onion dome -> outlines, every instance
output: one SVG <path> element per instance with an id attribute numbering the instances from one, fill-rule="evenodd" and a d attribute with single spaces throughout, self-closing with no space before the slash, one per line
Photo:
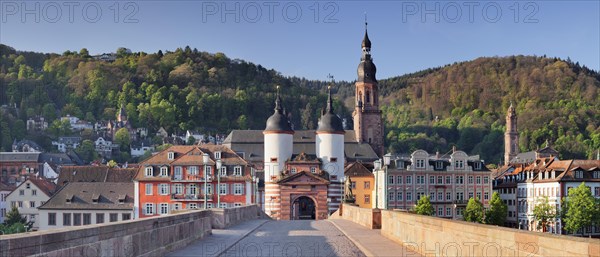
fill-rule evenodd
<path id="1" fill-rule="evenodd" d="M 323 114 L 318 123 L 318 127 L 317 132 L 344 133 L 343 125 L 342 121 L 333 111 L 333 106 L 331 92 L 331 88 L 329 87 L 327 106 L 325 113 Z"/>
<path id="2" fill-rule="evenodd" d="M 267 121 L 265 131 L 284 132 L 293 132 L 291 125 L 284 112 L 281 102 L 282 102 L 281 98 L 279 94 L 279 87 L 277 87 L 277 95 L 275 103 L 275 107 L 273 115 L 270 116 Z"/>

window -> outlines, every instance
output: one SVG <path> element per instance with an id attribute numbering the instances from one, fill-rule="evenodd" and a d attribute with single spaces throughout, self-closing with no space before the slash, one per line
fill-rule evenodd
<path id="1" fill-rule="evenodd" d="M 423 175 L 419 175 L 415 178 L 417 179 L 416 184 L 425 184 L 425 176 Z"/>
<path id="2" fill-rule="evenodd" d="M 168 167 L 161 167 L 160 170 L 160 176 L 164 177 L 168 176 Z"/>
<path id="3" fill-rule="evenodd" d="M 168 195 L 169 193 L 169 185 L 167 184 L 159 184 L 158 190 L 159 188 L 159 194 L 162 195 Z"/>
<path id="4" fill-rule="evenodd" d="M 227 176 L 227 168 L 226 166 L 222 166 L 220 170 L 220 176 Z"/>
<path id="5" fill-rule="evenodd" d="M 435 176 L 431 175 L 429 177 L 429 184 L 435 184 Z"/>
<path id="6" fill-rule="evenodd" d="M 330 162 L 337 162 L 337 158 L 335 157 L 331 157 L 330 160 Z"/>
<path id="7" fill-rule="evenodd" d="M 131 214 L 127 213 L 123 213 L 122 216 L 122 220 L 130 220 L 131 218 Z"/>
<path id="8" fill-rule="evenodd" d="M 188 194 L 193 195 L 197 195 L 198 193 L 198 189 L 196 184 L 189 184 L 188 187 Z"/>
<path id="9" fill-rule="evenodd" d="M 71 226 L 71 213 L 63 213 L 63 226 Z"/>
<path id="10" fill-rule="evenodd" d="M 403 192 L 397 192 L 397 201 L 402 201 L 403 199 Z"/>
<path id="11" fill-rule="evenodd" d="M 152 177 L 153 175 L 153 168 L 151 167 L 146 167 L 145 170 L 145 176 L 148 177 Z"/>
<path id="12" fill-rule="evenodd" d="M 118 221 L 118 214 L 116 213 L 110 213 L 109 216 L 109 222 L 114 222 Z"/>
<path id="13" fill-rule="evenodd" d="M 464 211 L 464 208 L 456 208 L 456 215 L 458 216 L 462 216 Z"/>
<path id="14" fill-rule="evenodd" d="M 474 164 L 475 170 L 481 170 L 481 162 L 475 162 Z"/>
<path id="15" fill-rule="evenodd" d="M 364 189 L 370 189 L 370 181 L 365 181 L 364 184 Z"/>
<path id="16" fill-rule="evenodd" d="M 488 183 L 489 185 L 489 177 L 485 176 L 483 178 L 483 183 L 487 185 Z"/>
<path id="17" fill-rule="evenodd" d="M 297 172 L 297 169 L 294 167 L 291 168 L 291 173 L 294 174 Z"/>
<path id="18" fill-rule="evenodd" d="M 473 176 L 468 176 L 468 184 L 473 184 Z"/>
<path id="19" fill-rule="evenodd" d="M 447 207 L 446 210 L 446 216 L 451 216 L 452 215 L 451 208 Z"/>
<path id="20" fill-rule="evenodd" d="M 600 171 L 594 171 L 593 174 L 593 178 L 600 178 Z"/>
<path id="21" fill-rule="evenodd" d="M 474 196 L 473 192 L 469 192 L 468 195 L 468 199 L 469 199 L 473 198 L 473 194 Z"/>
<path id="22" fill-rule="evenodd" d="M 175 153 L 173 152 L 168 152 L 168 160 L 174 160 Z"/>
<path id="23" fill-rule="evenodd" d="M 412 201 L 412 192 L 406 192 L 406 201 Z"/>
<path id="24" fill-rule="evenodd" d="M 412 176 L 406 176 L 406 184 L 412 184 Z"/>
<path id="25" fill-rule="evenodd" d="M 242 167 L 240 166 L 235 166 L 234 169 L 234 175 L 237 176 L 242 176 Z"/>
<path id="26" fill-rule="evenodd" d="M 154 213 L 154 204 L 152 203 L 147 203 L 145 204 L 144 213 L 146 215 L 153 215 Z"/>
<path id="27" fill-rule="evenodd" d="M 481 176 L 477 176 L 476 179 L 476 184 L 481 184 Z"/>
<path id="28" fill-rule="evenodd" d="M 196 209 L 198 208 L 197 203 L 189 203 L 187 207 L 189 208 L 187 209 Z"/>
<path id="29" fill-rule="evenodd" d="M 36 206 L 35 201 L 30 201 L 29 203 L 30 207 L 29 205 L 30 208 L 35 208 Z"/>
<path id="30" fill-rule="evenodd" d="M 460 169 L 464 168 L 464 160 L 455 160 L 455 168 Z"/>
<path id="31" fill-rule="evenodd" d="M 594 190 L 594 194 L 596 197 L 600 196 L 600 187 L 595 187 Z"/>
<path id="32" fill-rule="evenodd" d="M 443 207 L 438 207 L 438 211 L 437 216 L 441 217 L 442 215 L 443 217 Z"/>
<path id="33" fill-rule="evenodd" d="M 87 225 L 91 224 L 91 214 L 89 213 L 84 213 L 83 216 L 83 225 Z"/>
<path id="34" fill-rule="evenodd" d="M 370 196 L 369 194 L 365 194 L 364 197 L 364 202 L 365 204 L 369 204 L 370 202 Z"/>
<path id="35" fill-rule="evenodd" d="M 356 189 L 356 182 L 354 181 L 351 182 L 351 187 L 352 189 Z"/>
<path id="36" fill-rule="evenodd" d="M 32 192 L 32 196 L 36 196 L 37 194 L 37 190 L 33 189 Z"/>
<path id="37" fill-rule="evenodd" d="M 278 160 L 278 158 L 273 157 L 269 159 L 271 160 L 269 161 L 273 162 L 277 162 Z"/>
<path id="38" fill-rule="evenodd" d="M 396 177 L 396 183 L 398 184 L 402 184 L 403 180 L 403 177 L 399 175 Z"/>
<path id="39" fill-rule="evenodd" d="M 481 197 L 481 192 L 477 192 L 476 195 L 477 199 L 479 200 L 483 199 Z"/>
<path id="40" fill-rule="evenodd" d="M 96 213 L 96 224 L 99 224 L 104 223 L 104 215 L 105 217 L 104 213 Z"/>
<path id="41" fill-rule="evenodd" d="M 56 224 L 56 213 L 48 213 L 48 225 L 51 226 L 55 226 Z"/>
<path id="42" fill-rule="evenodd" d="M 174 184 L 172 187 L 172 193 L 178 195 L 183 194 L 183 185 L 181 184 Z"/>
<path id="43" fill-rule="evenodd" d="M 417 159 L 416 162 L 416 168 L 425 168 L 425 160 L 423 159 Z"/>
<path id="44" fill-rule="evenodd" d="M 18 208 L 23 208 L 23 201 L 19 201 L 17 202 L 18 204 Z"/>
<path id="45" fill-rule="evenodd" d="M 180 166 L 176 166 L 174 169 L 174 179 L 177 180 L 181 180 L 182 178 L 182 167 Z"/>
<path id="46" fill-rule="evenodd" d="M 575 178 L 579 178 L 579 179 L 583 178 L 583 171 L 579 170 L 575 171 Z"/>
<path id="47" fill-rule="evenodd" d="M 148 183 L 146 183 L 145 186 L 145 194 L 148 195 L 152 195 L 152 184 Z"/>
<path id="48" fill-rule="evenodd" d="M 30 189 L 31 188 L 31 184 L 30 183 L 26 183 L 26 189 Z"/>
<path id="49" fill-rule="evenodd" d="M 456 176 L 456 184 L 463 184 L 464 180 L 464 177 L 462 176 Z"/>
<path id="50" fill-rule="evenodd" d="M 392 192 L 388 192 L 388 200 L 390 201 L 394 201 L 394 193 Z"/>
<path id="51" fill-rule="evenodd" d="M 204 166 L 204 176 L 208 178 L 211 176 L 212 171 L 212 167 L 210 166 Z"/>
<path id="52" fill-rule="evenodd" d="M 462 192 L 457 192 L 456 195 L 456 200 L 460 201 L 464 200 L 464 193 Z"/>
<path id="53" fill-rule="evenodd" d="M 176 210 L 175 211 L 183 209 L 182 208 L 182 204 L 180 203 L 175 203 L 173 204 L 172 205 L 172 210 Z"/>
<path id="54" fill-rule="evenodd" d="M 489 198 L 489 193 L 488 192 L 484 192 L 484 200 L 488 200 Z"/>
<path id="55" fill-rule="evenodd" d="M 25 194 L 25 190 L 21 189 L 20 191 L 19 189 L 19 194 L 20 196 L 24 196 Z"/>
<path id="56" fill-rule="evenodd" d="M 443 192 L 438 192 L 437 196 L 438 194 L 437 200 L 439 201 L 443 201 Z"/>
<path id="57" fill-rule="evenodd" d="M 198 167 L 196 166 L 188 166 L 188 174 L 191 175 L 198 175 Z"/>
<path id="58" fill-rule="evenodd" d="M 219 151 L 215 151 L 214 154 L 214 158 L 217 159 L 221 159 L 221 152 Z"/>
<path id="59" fill-rule="evenodd" d="M 169 206 L 168 203 L 160 203 L 159 208 L 159 214 L 163 215 L 164 214 L 168 214 L 169 210 Z"/>
<path id="60" fill-rule="evenodd" d="M 310 172 L 312 173 L 316 173 L 316 167 L 310 167 Z"/>
<path id="61" fill-rule="evenodd" d="M 211 208 L 213 208 L 213 207 L 212 203 L 208 203 L 206 206 L 208 206 L 206 207 L 210 209 Z"/>
<path id="62" fill-rule="evenodd" d="M 388 184 L 392 185 L 393 183 L 394 185 L 394 176 L 393 175 L 389 175 L 388 178 Z"/>
<path id="63" fill-rule="evenodd" d="M 436 161 L 436 169 L 439 170 L 443 169 L 443 162 L 441 161 Z"/>
<path id="64" fill-rule="evenodd" d="M 73 216 L 73 224 L 74 226 L 78 226 L 81 225 L 81 213 L 74 213 Z"/>
<path id="65" fill-rule="evenodd" d="M 224 209 L 228 207 L 227 204 L 228 203 L 220 203 L 219 206 L 219 208 L 223 208 Z"/>
<path id="66" fill-rule="evenodd" d="M 446 192 L 446 200 L 449 201 L 451 200 L 451 192 Z"/>
<path id="67" fill-rule="evenodd" d="M 442 185 L 443 183 L 443 176 L 438 176 L 437 179 L 437 184 L 438 184 Z"/>
<path id="68" fill-rule="evenodd" d="M 450 185 L 451 183 L 451 176 L 446 176 L 445 179 L 445 184 L 446 184 Z"/>
<path id="69" fill-rule="evenodd" d="M 240 207 L 243 205 L 240 203 L 234 203 L 234 205 L 232 206 L 236 207 Z"/>
<path id="70" fill-rule="evenodd" d="M 435 192 L 431 192 L 430 191 L 429 196 L 430 201 L 435 201 L 436 197 L 435 199 Z"/>
<path id="71" fill-rule="evenodd" d="M 219 191 L 219 195 L 226 195 L 227 193 L 227 184 L 220 184 L 219 186 L 218 184 Z"/>
<path id="72" fill-rule="evenodd" d="M 396 160 L 395 163 L 397 169 L 403 169 L 404 167 L 404 162 L 400 160 Z"/>
<path id="73" fill-rule="evenodd" d="M 234 195 L 242 195 L 243 193 L 243 184 L 239 183 L 235 183 L 237 184 L 234 184 Z"/>

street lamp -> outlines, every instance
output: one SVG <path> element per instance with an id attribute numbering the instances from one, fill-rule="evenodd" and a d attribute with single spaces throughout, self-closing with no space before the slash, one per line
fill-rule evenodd
<path id="1" fill-rule="evenodd" d="M 255 204 L 260 206 L 258 200 L 258 181 L 259 181 L 258 177 L 254 176 L 252 177 L 252 181 L 254 185 L 254 196 Z"/>
<path id="2" fill-rule="evenodd" d="M 379 181 L 379 172 L 381 168 L 381 159 L 379 159 L 374 162 L 374 170 L 376 171 L 376 175 L 377 175 L 376 181 Z M 382 185 L 378 185 L 375 194 L 375 209 L 379 209 L 378 206 L 378 196 L 379 190 L 381 186 Z"/>
<path id="3" fill-rule="evenodd" d="M 346 181 L 346 177 L 344 175 L 341 180 L 342 198 L 341 204 L 345 203 L 345 197 L 346 193 L 345 191 L 346 187 L 345 185 Z"/>
<path id="4" fill-rule="evenodd" d="M 204 153 L 203 155 L 204 173 L 204 209 L 207 209 L 207 200 L 208 202 L 207 193 L 207 185 L 208 177 L 207 166 L 209 161 L 209 157 L 208 153 Z"/>
<path id="5" fill-rule="evenodd" d="M 217 189 L 220 189 L 220 181 L 221 173 L 222 161 L 221 159 L 217 159 L 216 162 L 216 171 L 218 175 L 217 178 L 218 182 L 217 185 Z M 217 195 L 217 203 L 220 208 L 220 192 L 218 192 Z"/>

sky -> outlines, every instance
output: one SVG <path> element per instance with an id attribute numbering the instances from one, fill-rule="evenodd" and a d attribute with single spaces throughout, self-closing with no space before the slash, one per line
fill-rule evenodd
<path id="1" fill-rule="evenodd" d="M 20 50 L 61 53 L 67 50 L 76 51 L 86 47 L 91 54 L 114 52 L 120 47 L 151 53 L 188 46 L 212 53 L 221 52 L 233 59 L 242 59 L 280 72 L 285 76 L 296 76 L 326 81 L 329 73 L 337 80 L 354 81 L 361 53 L 361 42 L 364 35 L 366 16 L 374 61 L 378 68 L 377 79 L 392 77 L 429 68 L 487 56 L 532 55 L 568 58 L 597 71 L 600 70 L 600 1 L 399 1 L 133 1 L 98 0 L 94 1 L 20 1 L 0 0 L 0 42 Z"/>

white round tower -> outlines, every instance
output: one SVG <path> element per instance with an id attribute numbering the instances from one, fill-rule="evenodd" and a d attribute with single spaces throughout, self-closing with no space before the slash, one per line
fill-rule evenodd
<path id="1" fill-rule="evenodd" d="M 275 219 L 279 219 L 281 199 L 279 185 L 276 183 L 281 176 L 282 172 L 285 168 L 286 161 L 291 158 L 293 149 L 293 136 L 294 132 L 291 127 L 291 125 L 284 112 L 281 103 L 281 99 L 279 95 L 279 86 L 278 88 L 274 114 L 267 120 L 266 127 L 263 132 L 264 136 L 264 170 L 265 192 L 265 199 L 264 203 L 265 211 L 268 215 Z"/>
<path id="2" fill-rule="evenodd" d="M 318 127 L 316 134 L 316 154 L 322 163 L 322 170 L 326 171 L 329 175 L 330 184 L 328 188 L 328 192 L 329 204 L 328 208 L 330 213 L 338 209 L 341 202 L 343 192 L 344 168 L 345 159 L 344 144 L 344 139 L 345 133 L 342 121 L 333 111 L 333 106 L 331 94 L 331 89 L 329 88 L 327 107 L 326 111 L 319 120 Z"/>

